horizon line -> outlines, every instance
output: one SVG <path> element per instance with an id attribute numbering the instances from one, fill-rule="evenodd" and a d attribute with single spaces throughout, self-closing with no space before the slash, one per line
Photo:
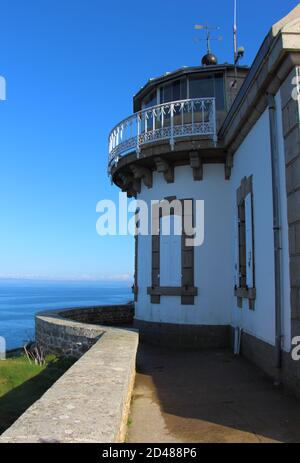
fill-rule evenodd
<path id="1" fill-rule="evenodd" d="M 115 278 L 110 277 L 104 278 L 93 278 L 59 277 L 49 277 L 19 276 L 0 276 L 0 281 L 8 280 L 13 281 L 37 281 L 60 282 L 80 282 L 93 283 L 91 282 L 98 283 L 130 283 L 133 279 L 133 277 L 129 276 L 126 278 L 115 277 Z"/>

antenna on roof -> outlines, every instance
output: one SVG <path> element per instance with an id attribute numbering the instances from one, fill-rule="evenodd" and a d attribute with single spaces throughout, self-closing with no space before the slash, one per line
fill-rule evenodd
<path id="1" fill-rule="evenodd" d="M 238 81 L 238 77 L 237 66 L 240 60 L 244 57 L 245 51 L 244 47 L 237 47 L 237 0 L 234 0 L 234 7 L 233 36 L 234 56 L 235 77 L 233 81 L 231 83 L 231 88 L 237 88 Z"/>
<path id="2" fill-rule="evenodd" d="M 234 22 L 233 31 L 234 49 L 234 63 L 236 62 L 237 56 L 237 0 L 234 0 Z"/>
<path id="3" fill-rule="evenodd" d="M 238 64 L 239 60 L 243 58 L 245 53 L 245 51 L 244 47 L 237 47 L 237 0 L 234 0 L 234 16 L 233 35 L 234 55 L 234 64 L 235 66 Z"/>

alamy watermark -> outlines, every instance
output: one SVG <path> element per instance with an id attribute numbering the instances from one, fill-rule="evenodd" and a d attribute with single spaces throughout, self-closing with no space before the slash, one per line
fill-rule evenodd
<path id="1" fill-rule="evenodd" d="M 292 346 L 294 346 L 291 353 L 293 361 L 300 361 L 300 336 L 299 336 L 292 338 Z"/>
<path id="2" fill-rule="evenodd" d="M 172 199 L 156 200 L 151 200 L 149 205 L 146 201 L 140 200 L 133 200 L 128 203 L 126 193 L 119 193 L 119 202 L 117 206 L 112 200 L 102 200 L 97 203 L 96 211 L 101 214 L 97 222 L 96 227 L 97 231 L 100 236 L 133 235 L 141 235 L 145 236 L 150 235 L 184 235 L 186 246 L 201 246 L 204 241 L 204 201 L 187 199 L 185 200 Z M 176 217 L 171 227 L 171 216 Z"/>
<path id="3" fill-rule="evenodd" d="M 5 338 L 0 336 L 0 360 L 5 360 L 6 358 L 6 342 Z"/>

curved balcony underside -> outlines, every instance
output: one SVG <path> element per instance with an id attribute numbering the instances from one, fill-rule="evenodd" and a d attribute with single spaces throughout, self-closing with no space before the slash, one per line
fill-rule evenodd
<path id="1" fill-rule="evenodd" d="M 137 113 L 124 120 L 113 129 L 109 136 L 109 149 L 108 170 L 110 174 L 112 168 L 118 164 L 120 158 L 134 152 L 139 157 L 143 146 L 164 140 L 169 140 L 171 150 L 174 150 L 176 140 L 185 137 L 198 136 L 212 140 L 216 143 L 217 139 L 216 128 L 216 113 L 215 98 L 201 98 L 197 99 L 191 99 L 173 102 L 155 106 Z"/>

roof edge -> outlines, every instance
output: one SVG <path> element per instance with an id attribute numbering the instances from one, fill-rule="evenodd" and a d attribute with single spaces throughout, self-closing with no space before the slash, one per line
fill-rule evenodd
<path id="1" fill-rule="evenodd" d="M 274 67 L 279 65 L 280 59 L 283 60 L 283 55 L 286 53 L 295 51 L 300 54 L 300 47 L 292 50 L 285 49 L 282 37 L 282 35 L 291 33 L 290 28 L 296 23 L 300 23 L 300 3 L 290 13 L 272 26 L 265 38 L 253 62 L 248 75 L 245 80 L 219 131 L 219 136 L 222 138 L 226 137 L 232 125 L 236 127 L 239 125 L 234 122 L 240 109 L 250 93 L 253 93 L 252 90 L 253 85 L 258 78 L 262 69 L 267 62 L 271 54 L 276 55 L 277 64 L 275 60 L 275 56 L 272 57 L 272 70 L 268 65 L 267 74 L 264 79 L 259 80 L 260 89 L 274 71 Z M 296 32 L 292 30 L 293 33 L 300 33 L 300 29 Z"/>

